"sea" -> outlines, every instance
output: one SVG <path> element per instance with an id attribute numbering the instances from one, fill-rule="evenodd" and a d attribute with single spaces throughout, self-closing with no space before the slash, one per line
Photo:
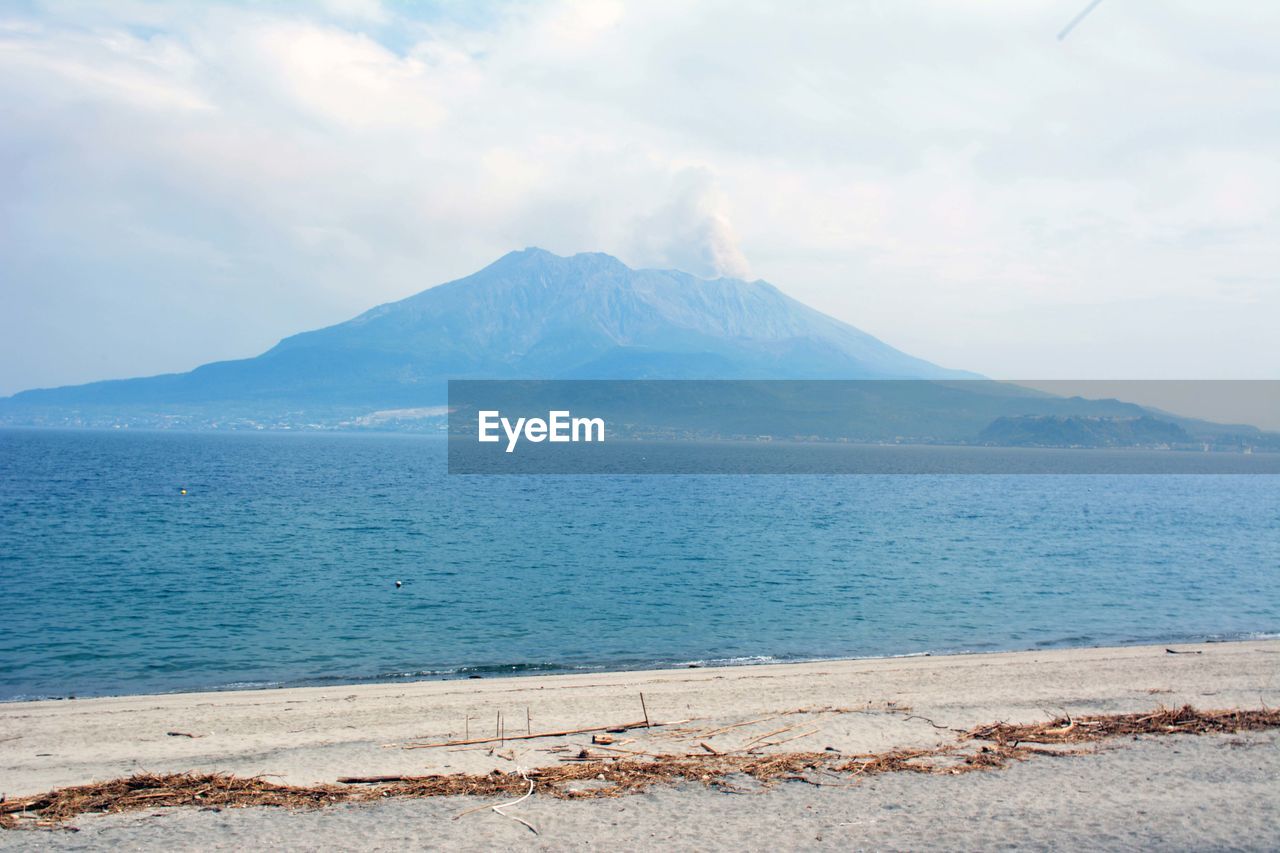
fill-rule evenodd
<path id="1" fill-rule="evenodd" d="M 421 435 L 340 433 L 112 431 L 0 429 L 0 700 L 736 664 L 1280 636 L 1280 474 L 624 475 L 469 476 L 447 474 L 445 440 Z"/>

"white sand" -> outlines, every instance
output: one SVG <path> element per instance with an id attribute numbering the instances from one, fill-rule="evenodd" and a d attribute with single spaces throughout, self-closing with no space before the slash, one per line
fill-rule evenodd
<path id="1" fill-rule="evenodd" d="M 1162 646 L 833 662 L 828 663 L 114 698 L 0 705 L 0 789 L 10 797 L 139 771 L 220 770 L 302 784 L 331 781 L 342 775 L 479 771 L 555 764 L 547 745 L 588 742 L 589 735 L 509 743 L 515 763 L 487 750 L 401 749 L 399 743 L 462 736 L 468 716 L 473 737 L 491 733 L 498 710 L 505 713 L 507 732 L 523 731 L 528 708 L 535 732 L 639 719 L 641 690 L 654 720 L 697 718 L 701 730 L 795 709 L 866 708 L 858 713 L 811 713 L 734 729 L 711 741 L 726 749 L 798 720 L 817 732 L 776 749 L 866 752 L 949 741 L 954 735 L 929 723 L 960 729 L 995 720 L 1035 720 L 1059 713 L 1125 712 L 1190 702 L 1202 708 L 1280 706 L 1280 640 L 1172 647 L 1187 654 L 1168 654 Z M 41 843 L 226 846 L 287 842 L 303 847 L 451 842 L 482 847 L 511 840 L 559 846 L 584 840 L 668 847 L 684 838 L 687 846 L 769 847 L 771 838 L 794 845 L 987 846 L 1006 833 L 1013 844 L 1061 845 L 1060 833 L 1098 845 L 1164 841 L 1167 846 L 1275 847 L 1280 784 L 1273 784 L 1280 766 L 1274 733 L 1233 738 L 1176 737 L 1107 748 L 1101 756 L 1036 761 L 1004 771 L 947 778 L 881 778 L 848 791 L 790 785 L 760 797 L 671 789 L 605 803 L 571 803 L 534 799 L 520 807 L 522 816 L 544 825 L 541 837 L 491 813 L 450 822 L 443 819 L 464 807 L 457 800 L 339 808 L 308 816 L 257 809 L 214 814 L 183 810 L 162 820 L 133 816 L 78 819 L 85 835 L 41 836 Z M 635 733 L 630 749 L 683 752 L 690 744 L 659 730 Z M 0 833 L 0 844 L 32 844 L 29 833 Z M 953 820 L 967 826 L 962 837 L 935 836 Z M 1160 818 L 1134 818 L 1134 797 Z M 170 730 L 202 735 L 197 738 L 169 737 Z"/>
<path id="2" fill-rule="evenodd" d="M 481 801 L 462 798 L 392 801 L 303 812 L 258 808 L 207 812 L 179 809 L 76 819 L 77 833 L 0 832 L 0 849 L 151 850 L 406 850 L 590 849 L 735 851 L 740 850 L 962 849 L 1157 850 L 1280 850 L 1280 734 L 1144 739 L 1093 755 L 1028 762 L 1000 771 L 955 777 L 892 773 L 844 790 L 788 782 L 762 794 L 730 795 L 689 785 L 613 800 L 564 801 L 535 798 L 511 810 L 539 829 L 536 837 L 521 825 L 486 811 L 450 819 Z"/>

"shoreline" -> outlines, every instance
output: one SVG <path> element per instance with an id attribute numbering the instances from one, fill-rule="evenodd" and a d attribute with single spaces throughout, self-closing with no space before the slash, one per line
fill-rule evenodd
<path id="1" fill-rule="evenodd" d="M 1032 723 L 1064 710 L 1067 714 L 1132 712 L 1191 704 L 1204 709 L 1280 705 L 1280 638 L 1185 644 L 1077 648 L 730 666 L 338 685 L 13 702 L 0 705 L 0 776 L 10 797 L 142 772 L 227 772 L 245 776 L 264 774 L 289 784 L 322 784 L 341 777 L 393 773 L 480 773 L 559 764 L 561 757 L 547 748 L 590 746 L 590 734 L 502 741 L 497 749 L 403 748 L 406 744 L 463 739 L 494 729 L 497 713 L 505 715 L 507 735 L 617 726 L 651 715 L 654 721 L 697 720 L 704 730 L 729 726 L 726 747 L 768 731 L 768 715 L 803 713 L 808 727 L 786 749 L 826 749 L 849 754 L 935 746 L 947 735 L 934 726 L 961 728 L 1000 720 Z M 668 731 L 628 731 L 636 750 L 655 752 L 675 748 Z"/>
<path id="2" fill-rule="evenodd" d="M 614 668 L 609 664 L 579 666 L 529 663 L 461 665 L 451 672 L 443 670 L 424 674 L 357 676 L 331 676 L 276 682 L 236 682 L 220 685 L 160 691 L 78 694 L 0 698 L 0 707 L 43 702 L 70 702 L 110 699 L 266 692 L 285 690 L 326 689 L 366 686 L 387 686 L 584 675 L 595 676 L 659 673 L 676 671 L 748 668 L 897 660 L 915 658 L 947 658 L 992 655 L 1043 653 L 1061 651 L 1191 645 L 1216 645 L 1236 643 L 1280 641 L 1280 632 L 1251 631 L 1232 636 L 1211 635 L 1166 639 L 1148 639 L 1101 645 L 1047 645 L 1028 648 L 925 651 L 851 657 L 843 656 L 779 659 L 766 655 L 743 656 L 738 658 L 687 661 L 641 665 L 633 668 Z"/>

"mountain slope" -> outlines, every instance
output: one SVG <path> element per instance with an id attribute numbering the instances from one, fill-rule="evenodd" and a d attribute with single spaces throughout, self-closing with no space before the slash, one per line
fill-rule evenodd
<path id="1" fill-rule="evenodd" d="M 349 321 L 287 338 L 257 358 L 207 364 L 188 373 L 22 392 L 8 402 L 28 406 L 211 404 L 369 407 L 378 409 L 442 403 L 447 378 L 955 378 L 973 375 L 947 370 L 899 351 L 857 329 L 803 305 L 763 281 L 705 280 L 677 271 L 633 270 L 611 256 L 595 253 L 561 257 L 537 248 L 510 253 L 477 273 L 369 311 Z"/>

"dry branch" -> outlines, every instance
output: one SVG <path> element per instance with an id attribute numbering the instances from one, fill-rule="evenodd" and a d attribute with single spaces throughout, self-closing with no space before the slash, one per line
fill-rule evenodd
<path id="1" fill-rule="evenodd" d="M 650 723 L 644 720 L 620 724 L 606 725 L 548 732 L 544 732 L 522 735 L 506 735 L 502 740 L 522 740 L 565 736 L 597 732 L 618 732 L 636 728 L 655 726 L 671 726 L 689 722 L 692 720 L 682 720 L 663 723 Z M 489 743 L 499 740 L 499 737 L 429 743 L 406 743 L 403 748 L 408 749 L 461 746 Z"/>
<path id="2" fill-rule="evenodd" d="M 773 736 L 793 730 L 799 726 L 799 724 L 781 728 L 756 737 L 746 742 L 737 748 L 738 751 L 742 751 L 747 750 L 756 744 Z"/>
<path id="3" fill-rule="evenodd" d="M 776 719 L 784 714 L 777 714 L 766 717 L 748 721 L 741 722 L 725 726 L 711 731 L 704 734 L 704 737 L 709 738 L 734 729 L 750 725 Z"/>
<path id="4" fill-rule="evenodd" d="M 1126 735 L 1185 733 L 1189 734 L 1228 733 L 1269 728 L 1280 726 L 1280 709 L 1208 711 L 1203 712 L 1185 704 L 1181 709 L 1160 708 L 1154 713 L 1144 713 L 1056 718 L 1047 723 L 1019 724 L 997 723 L 972 729 L 962 737 L 967 740 L 978 739 L 1002 743 L 1065 743 L 1088 742 Z"/>
<path id="5" fill-rule="evenodd" d="M 810 731 L 794 735 L 780 740 L 764 742 L 753 748 L 757 749 L 767 747 L 775 746 L 795 740 L 811 736 L 820 732 L 821 728 L 815 728 Z"/>

